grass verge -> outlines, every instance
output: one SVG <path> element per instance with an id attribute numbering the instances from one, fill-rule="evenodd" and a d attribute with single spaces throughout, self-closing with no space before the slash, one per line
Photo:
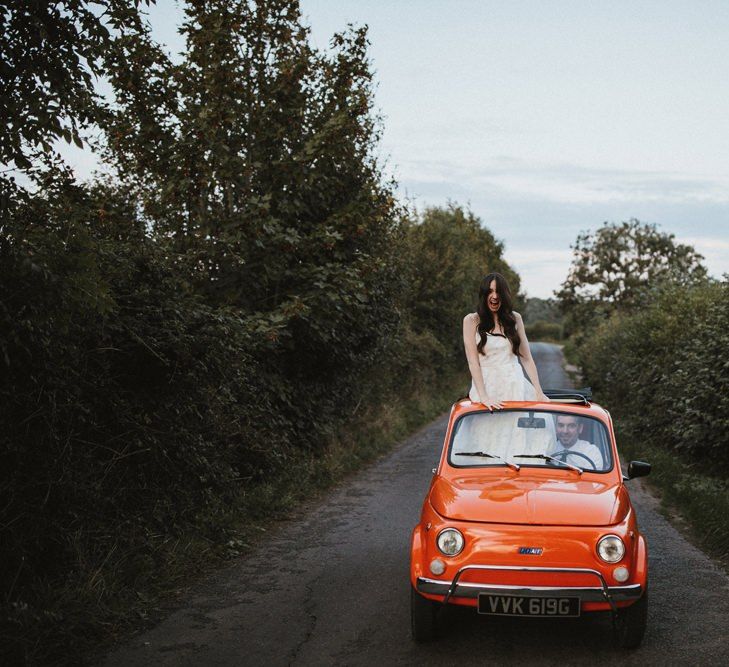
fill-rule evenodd
<path id="1" fill-rule="evenodd" d="M 652 471 L 645 483 L 659 491 L 661 507 L 669 516 L 675 512 L 687 522 L 696 541 L 701 548 L 721 562 L 729 573 L 729 481 L 712 476 L 701 468 L 654 444 L 646 443 L 644 438 L 639 438 L 623 433 L 618 429 L 618 440 L 621 452 L 627 460 L 635 459 L 644 460 L 652 464 Z"/>
<path id="2" fill-rule="evenodd" d="M 462 371 L 414 395 L 393 397 L 383 405 L 362 407 L 333 435 L 324 451 L 316 454 L 303 452 L 288 462 L 283 473 L 274 479 L 241 488 L 240 499 L 221 516 L 196 518 L 194 522 L 201 526 L 208 522 L 220 526 L 219 539 L 212 539 L 202 531 L 190 531 L 175 538 L 160 535 L 157 543 L 147 545 L 143 553 L 122 553 L 112 550 L 101 569 L 92 572 L 81 567 L 67 581 L 39 581 L 32 596 L 38 604 L 15 613 L 0 633 L 2 664 L 29 664 L 80 665 L 97 663 L 116 642 L 123 641 L 135 632 L 152 626 L 178 605 L 184 588 L 207 572 L 250 551 L 275 522 L 289 518 L 303 502 L 315 498 L 391 449 L 401 440 L 448 409 L 454 400 L 463 393 L 464 377 Z M 77 544 L 80 561 L 84 552 L 84 544 Z M 130 585 L 130 570 L 135 574 Z"/>

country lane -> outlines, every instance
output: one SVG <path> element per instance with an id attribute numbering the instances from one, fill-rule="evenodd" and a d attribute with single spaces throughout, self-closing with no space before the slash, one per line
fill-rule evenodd
<path id="1" fill-rule="evenodd" d="M 628 482 L 641 529 L 648 539 L 651 595 L 648 630 L 642 646 L 631 652 L 615 648 L 608 615 L 584 616 L 578 619 L 494 619 L 477 615 L 472 609 L 448 609 L 444 616 L 445 636 L 434 644 L 416 645 L 410 639 L 409 591 L 409 540 L 442 445 L 447 418 L 446 413 L 401 443 L 391 452 L 320 499 L 304 507 L 295 519 L 273 529 L 249 555 L 194 584 L 176 609 L 153 629 L 143 632 L 109 654 L 101 663 L 109 667 L 140 665 L 381 665 L 580 665 L 601 663 L 665 665 L 729 665 L 729 579 L 710 559 L 684 539 L 657 511 L 657 503 L 639 479 Z M 531 345 L 544 387 L 570 387 L 563 369 L 564 361 L 559 346 L 536 342 Z"/>

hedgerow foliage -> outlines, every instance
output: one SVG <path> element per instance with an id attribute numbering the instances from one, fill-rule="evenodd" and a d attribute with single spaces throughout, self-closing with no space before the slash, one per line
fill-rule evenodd
<path id="1" fill-rule="evenodd" d="M 698 463 L 718 477 L 729 476 L 729 449 L 726 445 L 726 434 L 729 427 L 729 363 L 725 355 L 729 346 L 729 280 L 723 282 L 662 290 L 647 306 L 629 314 L 617 313 L 599 326 L 579 350 L 583 371 L 599 400 L 613 411 L 623 430 L 639 448 L 640 443 L 675 453 L 688 465 Z"/>
<path id="2" fill-rule="evenodd" d="M 447 343 L 446 353 L 448 358 L 463 354 L 462 333 L 463 314 L 476 310 L 477 287 L 486 271 L 499 271 L 507 278 L 514 298 L 516 308 L 520 307 L 520 277 L 503 259 L 503 246 L 472 212 L 452 203 L 444 208 L 436 207 L 426 208 L 416 224 L 408 227 L 406 245 L 414 263 L 411 268 L 412 278 L 409 282 L 411 291 L 410 306 L 413 323 L 416 333 L 431 332 L 440 341 Z"/>
<path id="3" fill-rule="evenodd" d="M 729 450 L 726 445 L 726 433 L 729 426 L 729 364 L 725 358 L 729 343 L 729 276 L 721 282 L 709 280 L 700 257 L 691 246 L 675 243 L 673 236 L 633 220 L 619 224 L 606 224 L 595 233 L 582 233 L 576 242 L 572 267 L 560 293 L 569 345 L 581 367 L 586 383 L 592 386 L 597 400 L 612 412 L 620 448 L 627 457 L 648 460 L 654 467 L 649 481 L 662 490 L 663 504 L 687 518 L 705 548 L 718 558 L 729 558 L 729 483 Z"/>
<path id="4" fill-rule="evenodd" d="M 563 335 L 562 326 L 561 324 L 550 322 L 543 320 L 537 320 L 525 325 L 526 332 L 529 340 L 538 341 L 560 341 Z"/>
<path id="5" fill-rule="evenodd" d="M 0 641 L 12 661 L 65 660 L 118 610 L 143 593 L 152 577 L 164 577 L 169 546 L 188 534 L 211 543 L 226 542 L 232 520 L 244 523 L 258 493 L 307 459 L 321 457 L 356 412 L 374 415 L 395 396 L 433 395 L 461 368 L 467 379 L 460 342 L 462 315 L 474 308 L 479 278 L 492 269 L 508 274 L 516 292 L 519 279 L 503 260 L 501 246 L 475 216 L 456 206 L 410 215 L 399 207 L 374 155 L 381 127 L 372 107 L 372 78 L 365 30 L 353 29 L 334 37 L 326 54 L 311 48 L 295 2 L 279 0 L 251 2 L 222 0 L 186 5 L 187 51 L 179 64 L 171 63 L 136 16 L 136 4 L 107 2 L 126 22 L 109 36 L 94 22 L 92 52 L 113 86 L 116 102 L 103 105 L 87 88 L 74 86 L 75 59 L 56 93 L 70 101 L 60 112 L 74 135 L 92 118 L 104 129 L 104 156 L 114 175 L 82 185 L 52 156 L 27 171 L 38 187 L 32 192 L 5 178 L 0 233 L 0 587 L 3 613 Z M 68 16 L 44 17 L 68 36 Z M 13 53 L 33 48 L 18 32 Z M 41 138 L 50 142 L 58 133 L 51 127 Z M 22 149 L 35 135 L 14 140 Z M 26 164 L 16 149 L 15 166 Z"/>
<path id="6" fill-rule="evenodd" d="M 558 296 L 566 318 L 566 329 L 587 382 L 591 384 L 599 401 L 610 409 L 631 441 L 678 454 L 688 461 L 711 464 L 712 470 L 729 473 L 729 454 L 723 442 L 727 419 L 729 375 L 723 356 L 729 341 L 729 286 L 724 282 L 709 281 L 701 256 L 690 246 L 676 242 L 673 235 L 660 232 L 656 226 L 632 220 L 618 224 L 605 223 L 597 232 L 579 234 L 570 271 Z"/>
<path id="7" fill-rule="evenodd" d="M 165 244 L 148 238 L 121 196 L 99 187 L 89 192 L 66 184 L 61 194 L 39 195 L 15 213 L 9 232 L 0 241 L 0 315 L 2 379 L 1 499 L 0 580 L 9 627 L 2 634 L 6 648 L 14 626 L 21 636 L 33 625 L 65 623 L 76 630 L 76 620 L 48 616 L 56 590 L 77 586 L 80 600 L 89 585 L 104 604 L 134 594 L 136 584 L 148 569 L 161 566 L 154 559 L 160 545 L 194 526 L 200 535 L 212 540 L 221 538 L 219 522 L 239 492 L 239 486 L 275 470 L 292 451 L 290 417 L 276 412 L 275 393 L 261 364 L 260 345 L 239 311 L 211 307 L 186 288 Z M 32 633 L 22 638 L 31 649 L 36 642 Z"/>

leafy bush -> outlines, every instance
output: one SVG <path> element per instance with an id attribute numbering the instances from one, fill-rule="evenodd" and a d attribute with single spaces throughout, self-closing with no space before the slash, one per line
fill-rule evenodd
<path id="1" fill-rule="evenodd" d="M 484 275 L 493 271 L 501 272 L 508 280 L 517 308 L 521 305 L 519 301 L 520 277 L 503 258 L 503 246 L 472 212 L 451 202 L 447 207 L 428 207 L 419 218 L 407 226 L 405 243 L 410 260 L 408 297 L 413 329 L 417 332 L 425 330 L 432 332 L 438 340 L 448 342 L 447 354 L 449 359 L 463 356 L 462 341 L 462 323 L 464 314 L 476 310 L 479 285 Z"/>
<path id="2" fill-rule="evenodd" d="M 634 459 L 649 461 L 653 466 L 649 480 L 651 485 L 660 488 L 663 508 L 671 512 L 679 511 L 692 525 L 695 533 L 701 540 L 702 545 L 718 558 L 729 560 L 729 480 L 707 474 L 711 469 L 707 469 L 703 461 L 696 462 L 686 457 L 680 456 L 645 437 L 643 433 L 635 433 L 617 422 L 617 434 L 621 453 L 627 460 Z"/>
<path id="3" fill-rule="evenodd" d="M 543 299 L 538 297 L 529 297 L 525 299 L 523 314 L 525 324 L 529 324 L 540 320 L 552 323 L 562 324 L 563 316 L 559 302 L 552 298 Z"/>
<path id="4" fill-rule="evenodd" d="M 117 577 L 131 586 L 139 576 L 138 555 L 148 553 L 159 534 L 174 536 L 194 525 L 213 539 L 219 534 L 214 517 L 235 499 L 240 481 L 275 471 L 292 447 L 287 440 L 291 428 L 266 418 L 280 401 L 256 356 L 256 337 L 240 314 L 220 309 L 214 311 L 182 286 L 166 246 L 148 240 L 123 206 L 113 207 L 102 191 L 89 196 L 76 189 L 75 198 L 35 199 L 32 206 L 21 210 L 0 242 L 0 357 L 3 367 L 0 458 L 2 462 L 0 531 L 1 588 L 24 614 L 40 612 L 43 602 L 28 596 L 44 582 L 104 575 L 104 565 L 113 553 Z M 71 219 L 56 216 L 73 211 Z"/>
<path id="5" fill-rule="evenodd" d="M 560 341 L 562 338 L 562 326 L 557 323 L 548 322 L 543 320 L 538 320 L 525 325 L 527 336 L 530 341 Z"/>
<path id="6" fill-rule="evenodd" d="M 729 282 L 723 282 L 662 291 L 650 305 L 632 314 L 616 313 L 599 327 L 579 348 L 579 357 L 585 378 L 592 386 L 598 399 L 611 409 L 635 437 L 691 461 L 700 462 L 712 473 L 729 475 L 729 454 L 725 435 L 729 426 L 729 363 L 725 358 L 729 343 Z"/>
<path id="7" fill-rule="evenodd" d="M 387 413 L 386 406 L 414 407 L 451 388 L 459 367 L 466 374 L 460 342 L 460 318 L 473 303 L 461 280 L 461 269 L 442 275 L 427 319 L 419 312 L 416 294 L 436 285 L 410 279 L 418 267 L 440 263 L 455 269 L 453 247 L 441 243 L 441 226 L 412 224 L 396 249 L 401 262 L 399 303 L 379 357 L 352 360 L 351 352 L 306 358 L 298 365 L 288 355 L 297 350 L 280 345 L 286 326 L 220 303 L 212 307 L 186 280 L 185 258 L 161 237 L 150 237 L 126 193 L 101 182 L 89 189 L 67 182 L 17 208 L 0 241 L 0 359 L 4 372 L 0 392 L 1 415 L 0 542 L 0 585 L 6 601 L 0 634 L 14 659 L 36 657 L 39 627 L 46 633 L 44 650 L 71 650 L 74 635 L 94 636 L 114 608 L 130 604 L 167 565 L 165 544 L 191 534 L 220 545 L 229 538 L 231 512 L 240 507 L 243 522 L 277 506 L 265 494 L 275 496 L 291 465 L 297 463 L 299 488 L 317 469 L 301 461 L 329 456 L 329 444 L 350 425 L 360 430 L 346 439 L 349 449 L 337 451 L 345 470 L 379 450 L 363 434 L 390 431 L 377 422 L 402 420 Z M 492 259 L 500 261 L 500 246 L 492 247 Z M 455 323 L 449 321 L 453 307 L 458 311 Z M 317 365 L 331 370 L 317 375 Z"/>
<path id="8" fill-rule="evenodd" d="M 334 35 L 329 53 L 312 49 L 296 1 L 234 2 L 185 4 L 187 53 L 174 65 L 150 36 L 133 3 L 102 2 L 119 32 L 113 38 L 92 21 L 98 44 L 72 26 L 91 19 L 86 9 L 52 21 L 83 56 L 100 59 L 116 96 L 111 106 L 92 98 L 83 66 L 64 68 L 63 111 L 45 134 L 4 138 L 2 159 L 26 168 L 23 147 L 37 139 L 42 145 L 60 134 L 78 140 L 77 129 L 94 119 L 103 127 L 104 156 L 115 176 L 80 186 L 52 155 L 41 169 L 25 169 L 39 189 L 31 193 L 4 176 L 0 181 L 0 585 L 2 596 L 0 639 L 7 663 L 45 659 L 61 662 L 151 590 L 156 577 L 164 583 L 179 544 L 181 571 L 210 545 L 228 545 L 239 524 L 281 510 L 317 476 L 351 468 L 384 448 L 382 440 L 427 414 L 451 391 L 459 368 L 468 379 L 461 343 L 461 317 L 473 308 L 481 275 L 493 269 L 506 274 L 517 293 L 519 280 L 502 257 L 502 247 L 476 217 L 457 206 L 429 209 L 415 220 L 400 209 L 375 157 L 380 125 L 375 113 L 365 28 Z M 23 59 L 23 53 L 37 50 L 32 33 L 14 31 L 13 54 L 40 80 L 55 58 Z M 24 21 L 21 2 L 12 4 L 13 26 Z M 20 99 L 17 109 L 33 108 L 33 99 Z"/>

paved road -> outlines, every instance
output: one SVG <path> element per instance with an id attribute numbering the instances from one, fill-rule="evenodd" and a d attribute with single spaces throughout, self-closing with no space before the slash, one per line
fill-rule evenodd
<path id="1" fill-rule="evenodd" d="M 302 516 L 278 529 L 252 554 L 195 585 L 181 607 L 152 630 L 140 635 L 107 657 L 105 666 L 162 665 L 486 665 L 579 665 L 602 662 L 660 665 L 729 665 L 729 579 L 708 558 L 682 538 L 656 510 L 656 502 L 635 479 L 630 484 L 642 529 L 648 538 L 650 558 L 651 600 L 648 631 L 642 647 L 630 653 L 613 647 L 609 617 L 602 615 L 567 620 L 489 619 L 466 609 L 449 609 L 444 619 L 448 634 L 434 645 L 413 645 L 409 633 L 409 537 L 440 450 L 447 418 L 446 414 L 404 441 L 395 451 L 302 512 Z M 534 343 L 533 350 L 545 386 L 570 386 L 561 369 L 562 357 L 558 346 Z"/>

